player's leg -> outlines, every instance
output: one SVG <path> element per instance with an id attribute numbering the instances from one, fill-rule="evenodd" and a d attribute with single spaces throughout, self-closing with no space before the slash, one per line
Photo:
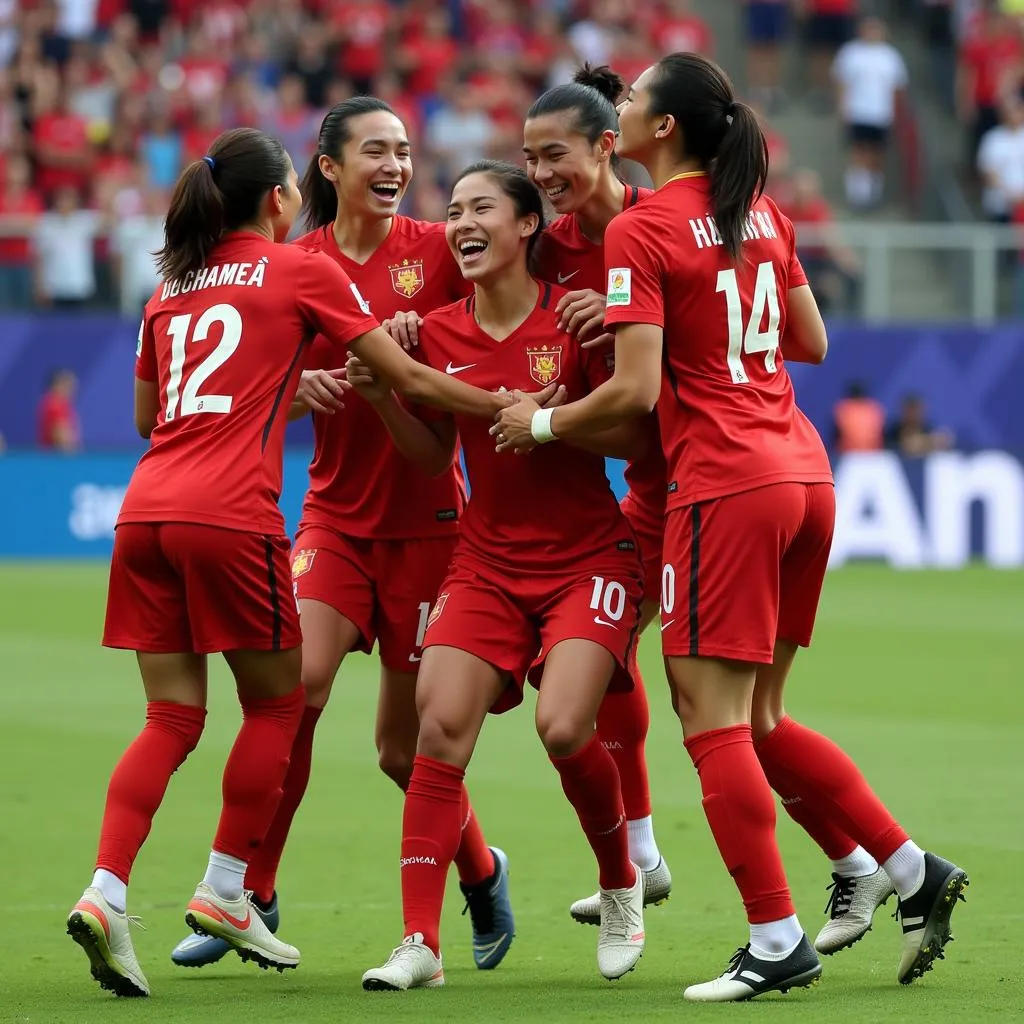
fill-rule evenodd
<path id="1" fill-rule="evenodd" d="M 948 939 L 950 915 L 968 879 L 958 866 L 916 846 L 871 788 L 853 761 L 833 741 L 785 716 L 783 690 L 797 647 L 809 645 L 828 556 L 834 519 L 834 492 L 828 485 L 807 486 L 805 522 L 782 562 L 779 635 L 773 669 L 760 672 L 753 700 L 759 753 L 784 791 L 799 799 L 821 820 L 832 820 L 881 866 L 882 874 L 873 873 L 877 888 L 885 891 L 888 878 L 899 895 L 904 942 L 897 979 L 908 984 L 929 969 Z M 861 910 L 870 925 L 868 908 Z"/>
<path id="2" fill-rule="evenodd" d="M 404 937 L 383 966 L 364 972 L 362 986 L 369 991 L 391 991 L 444 984 L 440 950 L 440 920 L 447 876 L 461 839 L 465 771 L 487 712 L 505 685 L 501 671 L 467 651 L 441 645 L 424 651 L 417 688 L 417 701 L 420 724 L 417 752 L 405 797 L 400 858 Z"/>
<path id="3" fill-rule="evenodd" d="M 206 716 L 206 658 L 191 652 L 193 641 L 189 628 L 182 582 L 160 548 L 160 527 L 154 524 L 127 524 L 117 529 L 110 575 L 104 645 L 135 648 L 147 698 L 145 727 L 122 756 L 109 781 L 93 881 L 68 918 L 68 932 L 88 955 L 93 977 L 104 987 L 122 996 L 147 996 L 150 989 L 133 950 L 127 914 L 127 888 L 132 865 L 147 836 L 170 779 L 199 741 Z"/>
<path id="4" fill-rule="evenodd" d="M 377 621 L 381 664 L 381 685 L 376 727 L 376 740 L 380 767 L 404 792 L 407 787 L 416 750 L 418 723 L 415 701 L 416 676 L 431 608 L 449 571 L 456 538 L 443 537 L 374 543 L 378 601 Z M 464 796 L 461 841 L 454 860 L 472 926 L 474 960 L 479 970 L 496 968 L 510 947 L 514 930 L 514 917 L 509 896 L 507 856 L 502 850 L 488 846 L 467 792 Z"/>
<path id="5" fill-rule="evenodd" d="M 662 640 L 675 708 L 683 726 L 684 742 L 700 778 L 705 813 L 723 860 L 742 897 L 750 929 L 749 946 L 734 958 L 722 977 L 686 989 L 685 998 L 697 1001 L 729 1001 L 747 999 L 765 992 L 811 984 L 822 968 L 796 917 L 775 835 L 775 801 L 753 746 L 749 712 L 757 666 L 771 661 L 778 609 L 778 568 L 788 536 L 795 534 L 803 511 L 803 493 L 787 484 L 711 501 L 669 513 L 666 526 Z"/>
<path id="6" fill-rule="evenodd" d="M 276 939 L 257 912 L 244 888 L 247 863 L 267 833 L 281 797 L 281 789 L 305 700 L 301 680 L 301 635 L 296 607 L 291 591 L 287 539 L 189 524 L 171 524 L 165 528 L 165 549 L 184 577 L 190 628 L 198 651 L 223 651 L 235 679 L 243 721 L 224 770 L 222 811 L 205 875 L 184 915 L 192 930 L 225 940 L 243 957 L 264 966 L 295 967 L 299 961 L 299 950 Z"/>
<path id="7" fill-rule="evenodd" d="M 245 887 L 253 893 L 253 908 L 272 932 L 276 932 L 280 921 L 276 891 L 276 876 L 292 822 L 306 791 L 310 776 L 314 733 L 343 659 L 352 650 L 369 650 L 373 643 L 372 610 L 372 589 L 364 564 L 363 549 L 369 550 L 367 542 L 351 541 L 328 530 L 312 527 L 299 533 L 292 554 L 292 585 L 299 609 L 302 632 L 302 676 L 306 700 L 294 742 L 276 814 L 264 840 L 250 858 Z M 228 943 L 212 937 L 189 934 L 177 945 L 171 953 L 172 962 L 183 967 L 203 967 L 217 962 L 233 948 Z"/>

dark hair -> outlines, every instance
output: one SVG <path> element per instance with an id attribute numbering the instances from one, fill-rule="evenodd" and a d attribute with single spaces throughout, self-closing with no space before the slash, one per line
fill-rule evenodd
<path id="1" fill-rule="evenodd" d="M 524 217 L 534 213 L 538 219 L 538 226 L 527 242 L 527 265 L 532 269 L 534 251 L 545 225 L 543 201 L 540 192 L 530 180 L 522 168 L 507 162 L 482 158 L 461 171 L 453 183 L 453 187 L 468 176 L 475 174 L 484 174 L 491 178 L 513 202 L 517 217 Z"/>
<path id="2" fill-rule="evenodd" d="M 353 138 L 349 122 L 355 117 L 376 112 L 384 112 L 397 116 L 391 106 L 384 100 L 371 96 L 355 96 L 341 102 L 332 107 L 325 116 L 320 127 L 317 149 L 306 169 L 301 184 L 305 225 L 311 230 L 332 223 L 338 214 L 337 196 L 333 184 L 323 176 L 319 166 L 319 158 L 325 155 L 339 162 L 342 149 Z"/>
<path id="3" fill-rule="evenodd" d="M 736 102 L 731 81 L 718 65 L 704 57 L 691 53 L 675 53 L 660 59 L 648 85 L 651 113 L 672 115 L 679 127 L 686 156 L 697 159 L 710 172 L 712 211 L 725 248 L 734 260 L 738 259 L 750 208 L 763 193 L 768 170 L 768 153 L 766 141 L 756 114 L 747 104 Z"/>
<path id="4" fill-rule="evenodd" d="M 594 67 L 586 62 L 574 75 L 572 82 L 556 86 L 546 91 L 533 103 L 526 115 L 527 119 L 568 111 L 574 111 L 573 131 L 585 136 L 590 144 L 594 144 L 604 131 L 618 132 L 618 117 L 614 105 L 625 86 L 624 80 L 607 66 Z"/>
<path id="5" fill-rule="evenodd" d="M 224 234 L 254 220 L 258 214 L 263 197 L 276 186 L 289 187 L 290 158 L 279 140 L 252 128 L 238 128 L 221 133 L 210 147 L 208 155 L 185 168 L 175 186 L 165 224 L 165 244 L 157 254 L 157 269 L 165 281 L 178 280 L 205 265 L 211 251 Z"/>

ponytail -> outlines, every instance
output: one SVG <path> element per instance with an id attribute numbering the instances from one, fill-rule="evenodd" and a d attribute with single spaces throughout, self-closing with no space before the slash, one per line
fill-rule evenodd
<path id="1" fill-rule="evenodd" d="M 173 192 L 165 223 L 165 244 L 157 254 L 156 267 L 164 281 L 178 280 L 203 266 L 224 231 L 224 204 L 222 195 L 213 180 L 213 170 L 208 161 L 198 160 L 190 164 L 181 174 Z"/>
<path id="2" fill-rule="evenodd" d="M 732 120 L 723 135 L 710 171 L 710 186 L 713 215 L 724 247 L 734 262 L 739 259 L 744 234 L 751 207 L 763 195 L 768 171 L 768 151 L 766 141 L 756 114 L 746 103 L 733 102 L 728 118 Z"/>
<path id="3" fill-rule="evenodd" d="M 319 151 L 311 159 L 302 178 L 300 189 L 303 197 L 304 223 L 308 230 L 314 230 L 330 224 L 336 219 L 338 211 L 338 200 L 334 185 L 322 174 L 319 163 L 320 157 Z"/>

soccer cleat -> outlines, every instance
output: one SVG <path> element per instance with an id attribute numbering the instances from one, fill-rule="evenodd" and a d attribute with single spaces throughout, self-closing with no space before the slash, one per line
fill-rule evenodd
<path id="1" fill-rule="evenodd" d="M 815 939 L 814 948 L 819 954 L 830 955 L 855 944 L 871 929 L 873 916 L 876 909 L 888 901 L 895 891 L 894 884 L 880 865 L 872 874 L 858 877 L 844 876 L 836 873 L 832 874 L 831 894 L 825 909 L 830 919 L 822 928 Z"/>
<path id="2" fill-rule="evenodd" d="M 717 979 L 687 987 L 684 991 L 684 999 L 696 1002 L 717 1002 L 744 1001 L 771 991 L 787 992 L 791 988 L 806 987 L 816 983 L 822 972 L 820 961 L 805 934 L 793 951 L 782 960 L 763 960 L 751 952 L 749 944 L 737 950 L 725 972 Z"/>
<path id="3" fill-rule="evenodd" d="M 903 933 L 903 951 L 899 965 L 897 979 L 903 985 L 909 984 L 931 969 L 936 959 L 944 959 L 943 947 L 954 938 L 950 931 L 950 919 L 958 900 L 967 900 L 962 891 L 970 884 L 966 873 L 954 864 L 925 851 L 925 877 L 919 889 L 911 896 L 898 901 L 896 915 L 901 922 Z"/>
<path id="4" fill-rule="evenodd" d="M 498 966 L 507 954 L 515 935 L 515 923 L 509 893 L 509 868 L 507 855 L 499 848 L 490 848 L 494 858 L 495 872 L 491 878 L 478 885 L 470 887 L 460 882 L 460 888 L 466 900 L 466 905 L 462 914 L 470 913 L 473 936 L 473 955 L 477 969 L 490 970 Z"/>
<path id="5" fill-rule="evenodd" d="M 437 956 L 424 944 L 422 933 L 415 933 L 404 939 L 401 945 L 395 948 L 383 966 L 366 971 L 362 977 L 362 988 L 367 991 L 403 991 L 413 988 L 433 988 L 445 985 L 441 958 Z"/>
<path id="6" fill-rule="evenodd" d="M 248 892 L 235 901 L 220 897 L 207 883 L 203 882 L 198 885 L 194 896 L 188 905 L 185 916 L 186 923 L 198 934 L 222 939 L 235 949 L 242 960 L 251 960 L 264 969 L 274 967 L 280 971 L 298 967 L 301 955 L 298 949 L 277 939 L 254 907 Z"/>
<path id="7" fill-rule="evenodd" d="M 641 870 L 637 867 L 635 884 L 627 889 L 600 890 L 600 927 L 597 950 L 597 961 L 600 972 L 607 980 L 616 980 L 634 969 L 644 951 L 645 937 L 643 914 L 644 894 L 644 884 Z"/>
<path id="8" fill-rule="evenodd" d="M 235 948 L 224 939 L 193 933 L 181 940 L 171 953 L 172 962 L 181 967 L 198 968 L 216 963 Z M 277 894 L 275 890 L 269 905 L 263 909 L 255 899 L 251 900 L 253 908 L 262 919 L 271 933 L 276 935 L 279 925 L 279 917 Z"/>
<path id="9" fill-rule="evenodd" d="M 655 868 L 641 872 L 644 884 L 644 906 L 659 905 L 669 899 L 672 883 L 672 877 L 664 858 L 661 858 Z M 579 923 L 600 926 L 600 893 L 598 892 L 587 898 L 576 901 L 570 906 L 570 916 Z"/>
<path id="10" fill-rule="evenodd" d="M 97 887 L 89 887 L 70 913 L 67 922 L 67 934 L 83 948 L 90 962 L 92 977 L 104 988 L 121 997 L 148 997 L 150 992 L 149 984 L 142 971 L 134 951 L 129 930 L 129 923 L 139 925 L 139 919 L 114 910 Z"/>

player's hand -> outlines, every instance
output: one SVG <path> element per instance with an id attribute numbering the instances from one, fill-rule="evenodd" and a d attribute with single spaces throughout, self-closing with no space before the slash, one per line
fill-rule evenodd
<path id="1" fill-rule="evenodd" d="M 397 311 L 394 316 L 383 321 L 381 326 L 407 351 L 419 345 L 418 328 L 424 322 L 415 311 Z"/>
<path id="2" fill-rule="evenodd" d="M 567 292 L 559 301 L 556 307 L 556 312 L 559 316 L 559 327 L 571 334 L 582 343 L 588 339 L 595 340 L 603 331 L 606 297 L 600 293 L 589 289 Z"/>
<path id="3" fill-rule="evenodd" d="M 558 385 L 552 393 L 550 385 L 542 391 L 531 393 L 525 393 L 525 397 L 533 401 L 541 408 L 555 408 L 566 403 L 567 399 L 567 390 L 564 385 Z M 515 404 L 514 392 L 513 395 L 513 402 L 509 404 Z"/>
<path id="4" fill-rule="evenodd" d="M 303 371 L 295 398 L 307 406 L 314 412 L 332 416 L 337 411 L 344 408 L 344 398 L 346 391 L 350 389 L 351 385 L 346 378 L 346 369 L 341 368 L 330 370 L 323 369 Z"/>
<path id="5" fill-rule="evenodd" d="M 537 443 L 532 434 L 531 427 L 533 414 L 542 407 L 534 398 L 520 391 L 513 391 L 514 404 L 504 409 L 497 415 L 495 424 L 490 428 L 490 434 L 495 437 L 497 452 L 511 451 L 517 454 L 526 453 L 536 447 Z"/>
<path id="6" fill-rule="evenodd" d="M 359 361 L 357 357 L 350 355 L 346 365 L 347 380 L 357 393 L 372 404 L 377 404 L 387 399 L 392 393 L 390 382 L 376 374 L 370 367 Z"/>

